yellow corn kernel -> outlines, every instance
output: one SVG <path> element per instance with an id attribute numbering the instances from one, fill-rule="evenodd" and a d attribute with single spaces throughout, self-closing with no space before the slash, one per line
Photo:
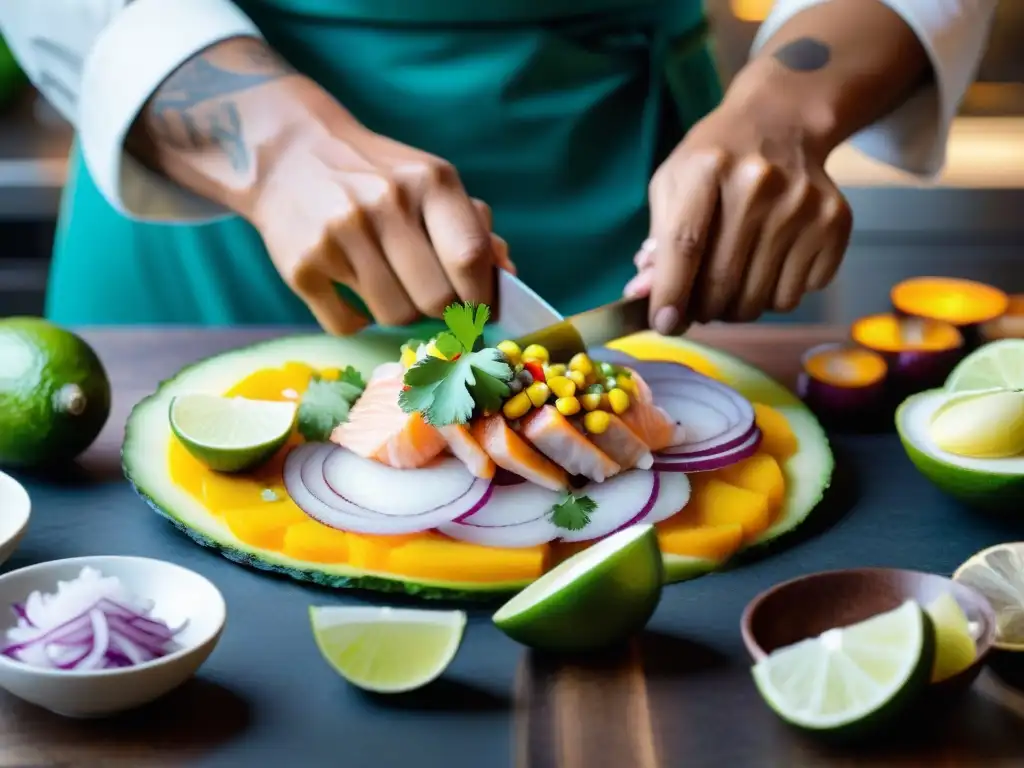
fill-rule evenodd
<path id="1" fill-rule="evenodd" d="M 610 422 L 610 416 L 606 411 L 594 410 L 584 415 L 584 426 L 587 432 L 594 434 L 603 434 L 607 429 Z"/>
<path id="2" fill-rule="evenodd" d="M 574 381 L 565 376 L 553 376 L 548 378 L 547 383 L 553 393 L 558 397 L 573 397 L 576 392 L 576 385 Z"/>
<path id="3" fill-rule="evenodd" d="M 581 352 L 573 356 L 570 360 L 569 365 L 569 370 L 578 371 L 585 376 L 592 374 L 594 370 L 593 363 L 586 354 Z"/>
<path id="4" fill-rule="evenodd" d="M 526 388 L 525 392 L 533 406 L 538 407 L 542 406 L 548 399 L 551 393 L 549 385 L 543 382 L 534 382 Z"/>
<path id="5" fill-rule="evenodd" d="M 584 409 L 588 411 L 594 411 L 600 407 L 602 395 L 594 393 L 589 393 L 581 396 L 580 399 Z"/>
<path id="6" fill-rule="evenodd" d="M 403 346 L 401 354 L 401 363 L 403 367 L 407 369 L 412 367 L 417 361 L 416 351 L 408 346 Z"/>
<path id="7" fill-rule="evenodd" d="M 574 415 L 580 411 L 580 401 L 575 397 L 561 397 L 556 400 L 555 405 L 557 410 L 564 416 L 570 416 Z"/>
<path id="8" fill-rule="evenodd" d="M 608 398 L 611 409 L 617 414 L 624 413 L 630 406 L 630 402 L 629 395 L 622 389 L 616 387 L 608 392 Z"/>
<path id="9" fill-rule="evenodd" d="M 567 369 L 566 364 L 554 364 L 547 367 L 545 371 L 546 375 L 548 378 L 560 376 L 565 376 Z"/>
<path id="10" fill-rule="evenodd" d="M 504 404 L 502 410 L 506 418 L 511 419 L 518 419 L 523 417 L 531 409 L 532 403 L 527 393 L 523 391 L 508 399 Z"/>
<path id="11" fill-rule="evenodd" d="M 522 361 L 536 361 L 541 363 L 545 363 L 549 362 L 549 353 L 547 349 L 540 345 L 536 344 L 529 344 L 522 353 Z"/>
<path id="12" fill-rule="evenodd" d="M 571 370 L 565 375 L 576 385 L 577 389 L 583 389 L 586 385 L 586 380 L 585 376 L 581 371 Z"/>
<path id="13" fill-rule="evenodd" d="M 616 385 L 630 395 L 636 395 L 636 390 L 635 383 L 631 377 L 621 374 L 616 377 Z"/>
<path id="14" fill-rule="evenodd" d="M 514 341 L 506 340 L 501 342 L 497 345 L 497 349 L 505 355 L 511 365 L 518 365 L 521 361 L 522 354 L 519 346 Z"/>

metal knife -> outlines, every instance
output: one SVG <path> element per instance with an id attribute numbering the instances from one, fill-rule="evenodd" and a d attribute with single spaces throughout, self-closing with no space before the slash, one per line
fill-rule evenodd
<path id="1" fill-rule="evenodd" d="M 645 298 L 620 300 L 565 318 L 515 276 L 498 269 L 497 312 L 498 325 L 506 338 L 512 338 L 523 348 L 532 343 L 540 344 L 548 349 L 552 360 L 567 361 L 572 355 L 621 337 L 648 329 L 649 299 Z"/>

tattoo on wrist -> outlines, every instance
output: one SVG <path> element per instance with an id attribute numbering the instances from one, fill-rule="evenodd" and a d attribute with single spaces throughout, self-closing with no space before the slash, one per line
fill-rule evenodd
<path id="1" fill-rule="evenodd" d="M 237 101 L 239 93 L 292 74 L 294 70 L 259 41 L 251 41 L 251 45 L 245 45 L 227 52 L 214 49 L 198 55 L 184 64 L 163 83 L 150 100 L 146 110 L 147 126 L 151 139 L 179 149 L 192 150 L 214 149 L 223 152 L 234 170 L 243 173 L 249 169 L 251 162 L 250 151 L 246 144 L 243 123 Z"/>
<path id="2" fill-rule="evenodd" d="M 831 51 L 829 46 L 821 41 L 810 37 L 802 37 L 785 44 L 773 53 L 773 57 L 784 66 L 792 70 L 800 72 L 809 72 L 822 69 L 829 63 L 831 56 Z"/>

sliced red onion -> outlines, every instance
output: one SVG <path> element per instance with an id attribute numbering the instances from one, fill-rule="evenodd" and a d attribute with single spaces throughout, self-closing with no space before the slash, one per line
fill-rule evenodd
<path id="1" fill-rule="evenodd" d="M 730 387 L 697 373 L 686 372 L 670 377 L 643 377 L 651 391 L 654 402 L 668 413 L 670 417 L 683 427 L 685 443 L 665 449 L 659 454 L 710 455 L 744 443 L 755 424 L 755 414 L 751 403 Z"/>
<path id="2" fill-rule="evenodd" d="M 577 531 L 562 530 L 560 539 L 567 542 L 577 542 L 600 538 L 645 518 L 654 506 L 658 495 L 658 474 L 652 471 L 635 469 L 624 472 L 602 482 L 591 482 L 576 491 L 577 495 L 589 497 L 596 505 L 588 525 Z"/>
<path id="3" fill-rule="evenodd" d="M 558 537 L 562 530 L 551 522 L 551 509 L 562 499 L 562 494 L 531 483 L 526 482 L 509 485 L 494 486 L 489 501 L 472 515 L 457 522 L 439 526 L 438 531 L 455 539 L 479 545 L 507 548 L 518 548 L 535 546 L 549 542 Z"/>
<path id="4" fill-rule="evenodd" d="M 75 665 L 74 670 L 88 670 L 100 668 L 104 661 L 109 648 L 110 640 L 110 629 L 105 615 L 101 610 L 94 608 L 88 612 L 88 617 L 92 625 L 93 634 L 91 651 L 84 658 Z"/>
<path id="5" fill-rule="evenodd" d="M 762 434 L 760 430 L 755 428 L 745 442 L 716 454 L 709 454 L 696 456 L 656 454 L 654 469 L 663 472 L 677 472 L 690 473 L 717 470 L 743 460 L 757 452 L 762 439 Z"/>
<path id="6" fill-rule="evenodd" d="M 456 459 L 449 456 L 421 469 L 396 469 L 356 455 L 338 445 L 309 443 L 297 447 L 287 457 L 284 469 L 285 485 L 293 501 L 311 517 L 326 525 L 341 530 L 377 535 L 393 535 L 422 532 L 473 514 L 487 502 L 493 487 L 489 481 L 476 478 Z M 372 507 L 362 505 L 355 500 L 364 501 Z"/>
<path id="7" fill-rule="evenodd" d="M 658 472 L 659 489 L 657 499 L 646 516 L 638 522 L 653 524 L 663 521 L 673 516 L 687 505 L 691 496 L 691 484 L 686 474 L 681 472 Z"/>

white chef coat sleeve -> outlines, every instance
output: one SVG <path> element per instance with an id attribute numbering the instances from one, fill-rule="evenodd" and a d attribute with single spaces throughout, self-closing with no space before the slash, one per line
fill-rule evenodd
<path id="1" fill-rule="evenodd" d="M 123 214 L 133 219 L 170 222 L 199 221 L 227 216 L 228 212 L 141 165 L 123 150 L 126 137 L 133 122 L 157 87 L 182 64 L 209 46 L 235 36 L 261 36 L 254 23 L 229 0 L 0 0 L 0 33 L 35 86 L 75 127 L 86 164 L 102 195 Z"/>
<path id="2" fill-rule="evenodd" d="M 900 15 L 918 37 L 930 57 L 935 76 L 933 83 L 914 94 L 902 105 L 852 137 L 851 143 L 868 156 L 920 177 L 933 178 L 940 173 L 945 163 L 947 142 L 951 125 L 967 89 L 974 79 L 987 42 L 997 0 L 878 0 Z M 826 0 L 778 0 L 757 34 L 754 45 L 755 52 L 795 15 Z"/>

